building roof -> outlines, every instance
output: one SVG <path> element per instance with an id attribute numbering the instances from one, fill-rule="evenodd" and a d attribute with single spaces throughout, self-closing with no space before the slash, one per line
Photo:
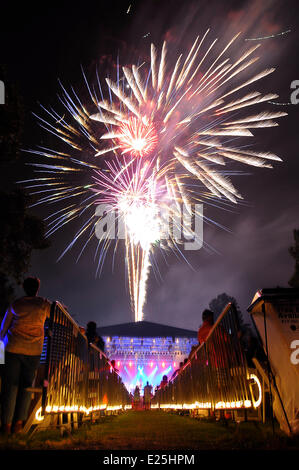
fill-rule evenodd
<path id="1" fill-rule="evenodd" d="M 183 329 L 167 325 L 155 323 L 144 321 L 136 322 L 107 326 L 98 328 L 97 331 L 100 336 L 105 336 L 138 337 L 163 337 L 179 337 L 192 338 L 197 337 L 197 332 L 192 330 Z"/>
<path id="2" fill-rule="evenodd" d="M 264 301 L 274 302 L 278 300 L 289 299 L 287 300 L 294 299 L 299 299 L 299 288 L 283 288 L 277 287 L 279 288 L 264 288 L 257 291 L 251 303 L 247 309 L 248 312 L 251 312 L 253 309 L 259 302 Z"/>

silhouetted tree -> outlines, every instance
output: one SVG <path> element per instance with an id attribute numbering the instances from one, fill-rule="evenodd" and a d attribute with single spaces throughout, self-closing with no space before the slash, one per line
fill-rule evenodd
<path id="1" fill-rule="evenodd" d="M 28 271 L 30 267 L 30 260 L 33 249 L 43 249 L 48 247 L 49 243 L 45 236 L 45 229 L 44 222 L 40 219 L 33 215 L 28 214 L 27 209 L 28 199 L 20 190 L 13 193 L 0 192 L 0 208 L 1 214 L 0 237 L 0 290 L 2 294 L 0 301 L 0 312 L 1 314 L 11 300 L 13 293 L 13 286 L 10 282 L 10 280 L 20 283 L 23 277 Z"/>
<path id="2" fill-rule="evenodd" d="M 1 221 L 0 228 L 0 318 L 14 296 L 14 283 L 20 283 L 30 266 L 30 259 L 33 249 L 43 249 L 49 246 L 49 242 L 45 238 L 45 229 L 43 221 L 37 217 L 28 213 L 28 207 L 30 200 L 22 191 L 16 191 L 9 193 L 2 190 L 0 196 Z M 14 184 L 15 164 L 20 165 L 18 160 L 24 123 L 23 119 L 24 113 L 22 99 L 17 90 L 10 82 L 4 69 L 0 67 L 0 78 L 5 84 L 5 104 L 0 105 L 0 172 L 7 174 L 2 186 L 9 187 L 12 178 Z"/>
<path id="3" fill-rule="evenodd" d="M 221 313 L 229 302 L 233 303 L 235 305 L 238 317 L 240 329 L 244 330 L 249 328 L 249 324 L 245 324 L 242 313 L 238 304 L 235 298 L 225 293 L 222 293 L 212 300 L 209 304 L 209 308 L 214 312 L 215 316 L 214 315 L 214 320 L 216 320 Z"/>
<path id="4" fill-rule="evenodd" d="M 289 281 L 288 282 L 289 285 L 294 288 L 299 288 L 299 230 L 294 230 L 293 233 L 295 242 L 294 246 L 289 247 L 289 252 L 294 259 L 295 261 L 295 271 L 293 275 Z"/>
<path id="5" fill-rule="evenodd" d="M 24 123 L 24 108 L 22 99 L 15 86 L 11 82 L 8 77 L 6 69 L 2 66 L 0 66 L 0 79 L 5 83 L 5 104 L 0 105 L 0 153 L 1 163 L 14 163 L 19 156 L 20 152 L 20 147 Z"/>

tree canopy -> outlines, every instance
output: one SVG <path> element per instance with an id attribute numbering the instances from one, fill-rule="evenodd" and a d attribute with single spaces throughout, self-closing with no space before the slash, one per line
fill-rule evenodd
<path id="1" fill-rule="evenodd" d="M 45 229 L 44 222 L 34 215 L 28 212 L 28 207 L 31 201 L 21 190 L 9 191 L 3 191 L 4 187 L 8 188 L 15 183 L 16 165 L 21 165 L 19 157 L 24 126 L 24 113 L 23 100 L 17 89 L 10 81 L 5 70 L 0 67 L 0 78 L 5 84 L 5 104 L 0 105 L 0 169 L 2 173 L 3 182 L 0 197 L 1 220 L 0 229 L 0 316 L 2 316 L 9 303 L 13 300 L 14 292 L 14 283 L 20 283 L 30 268 L 30 260 L 33 249 L 43 249 L 49 246 L 49 242 L 45 237 Z"/>
<path id="2" fill-rule="evenodd" d="M 214 319 L 216 320 L 222 312 L 226 306 L 230 302 L 234 304 L 237 312 L 239 323 L 241 329 L 246 329 L 249 325 L 244 322 L 243 316 L 240 308 L 235 298 L 225 293 L 221 293 L 223 294 L 220 294 L 209 303 L 209 307 L 214 313 L 215 317 Z"/>

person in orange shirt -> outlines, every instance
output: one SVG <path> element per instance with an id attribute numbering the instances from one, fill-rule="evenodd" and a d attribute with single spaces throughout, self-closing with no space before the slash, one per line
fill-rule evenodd
<path id="1" fill-rule="evenodd" d="M 44 327 L 45 319 L 50 316 L 50 311 L 51 303 L 47 300 L 37 296 L 40 284 L 39 278 L 30 277 L 24 280 L 23 285 L 25 296 L 18 299 L 8 308 L 1 325 L 0 334 L 0 340 L 4 340 L 5 350 L 5 359 L 2 394 L 2 415 L 1 420 L 2 432 L 10 435 L 11 431 L 12 421 L 14 421 L 14 432 L 21 432 L 24 422 L 27 418 L 31 397 L 31 393 L 26 389 L 31 387 L 38 368 L 43 347 L 44 337 Z"/>
<path id="2" fill-rule="evenodd" d="M 160 384 L 160 388 L 162 389 L 166 387 L 168 383 L 168 380 L 167 375 L 164 375 Z"/>
<path id="3" fill-rule="evenodd" d="M 202 314 L 202 320 L 203 322 L 201 326 L 198 331 L 198 340 L 199 344 L 201 344 L 206 341 L 207 338 L 214 324 L 214 314 L 211 310 L 205 309 Z"/>

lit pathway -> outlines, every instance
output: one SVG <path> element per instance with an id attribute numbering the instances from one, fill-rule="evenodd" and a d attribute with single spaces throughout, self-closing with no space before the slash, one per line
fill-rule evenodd
<path id="1" fill-rule="evenodd" d="M 299 448 L 299 436 L 293 441 L 284 436 L 277 430 L 277 437 L 273 438 L 270 426 L 256 425 L 251 422 L 242 424 L 238 427 L 233 422 L 226 427 L 220 423 L 205 422 L 156 410 L 150 411 L 130 411 L 118 416 L 106 417 L 100 424 L 87 425 L 82 427 L 75 433 L 61 437 L 58 430 L 40 432 L 29 439 L 23 436 L 17 439 L 10 439 L 9 448 L 54 449 L 125 449 L 132 450 L 143 449 L 147 450 L 156 449 L 164 450 L 179 449 L 214 449 L 295 448 Z M 0 451 L 5 443 L 0 439 Z"/>

